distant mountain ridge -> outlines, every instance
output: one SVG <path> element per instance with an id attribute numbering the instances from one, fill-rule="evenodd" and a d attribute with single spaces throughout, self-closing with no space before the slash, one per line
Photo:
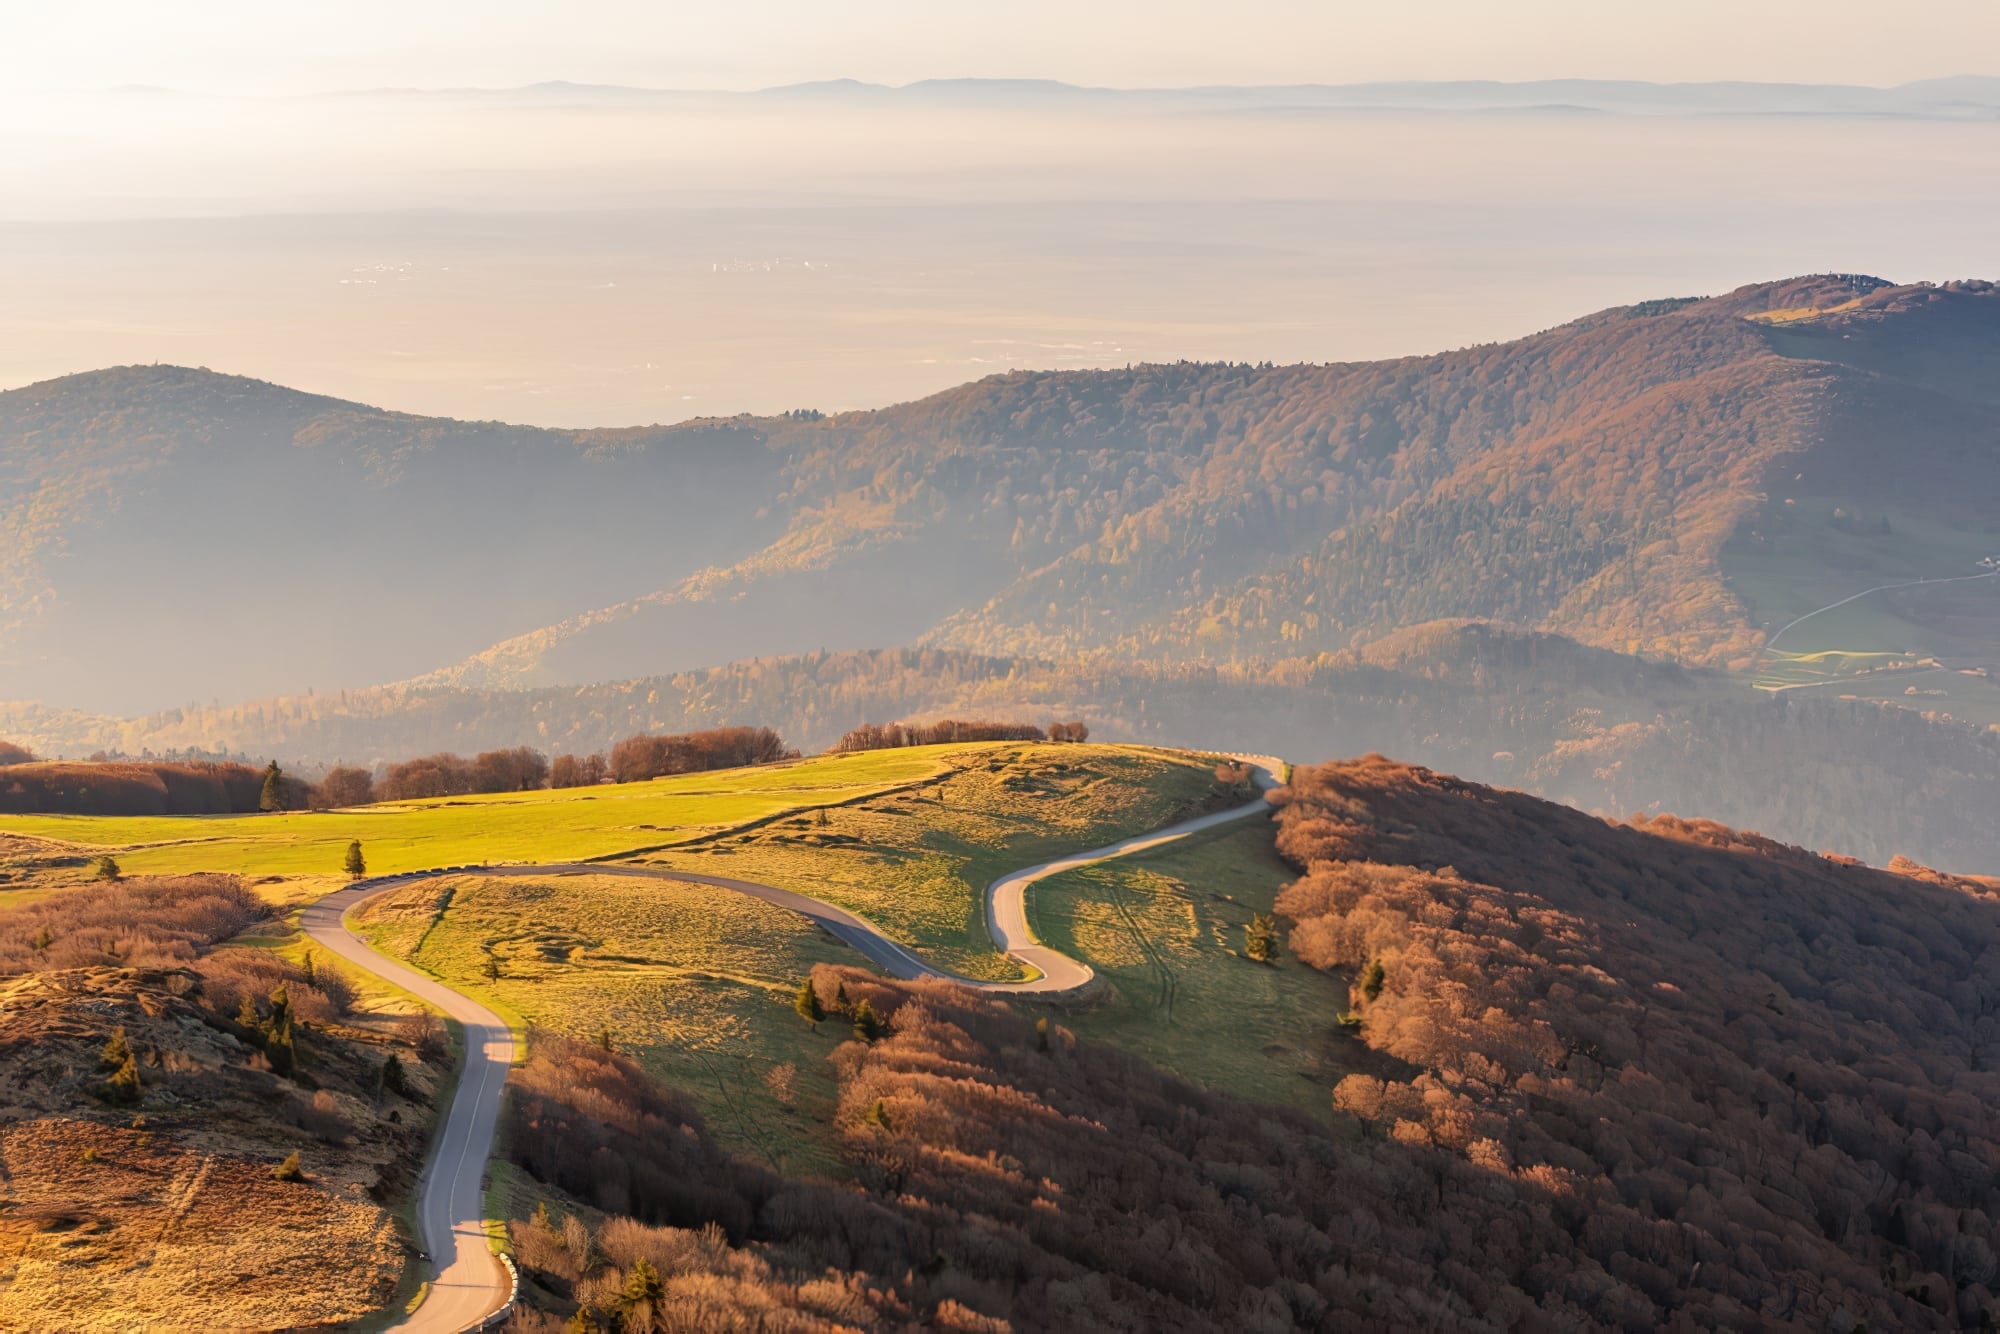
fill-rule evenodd
<path id="1" fill-rule="evenodd" d="M 551 81 L 516 87 L 360 90 L 329 97 L 443 97 L 537 104 L 610 105 L 667 100 L 734 102 L 778 101 L 857 105 L 1064 106 L 1148 111 L 1369 110 L 1513 110 L 1569 107 L 1635 115 L 1797 115 L 1906 116 L 1947 119 L 1986 119 L 2000 114 L 2000 76 L 1965 75 L 1886 86 L 1737 81 L 1663 83 L 1637 80 L 1557 79 L 1526 81 L 1384 81 L 1346 84 L 1224 85 L 1119 88 L 1078 85 L 1048 79 L 957 78 L 884 85 L 844 77 L 743 91 L 640 87 Z"/>
<path id="2" fill-rule="evenodd" d="M 1277 367 L 1183 365 L 995 377 L 920 402 L 781 430 L 798 508 L 787 536 L 752 559 L 500 644 L 426 681 L 501 688 L 647 673 L 648 655 L 692 633 L 728 636 L 785 622 L 799 633 L 791 648 L 760 639 L 754 653 L 913 641 L 992 654 L 1141 661 L 1257 661 L 1342 649 L 1400 626 L 1459 616 L 1540 626 L 1606 648 L 1719 666 L 1750 667 L 1782 602 L 1752 608 L 1727 556 L 1785 516 L 1783 501 L 1815 496 L 1875 506 L 1894 500 L 1963 530 L 1973 547 L 2000 497 L 1992 387 L 2000 378 L 2000 292 L 1983 283 L 1908 288 L 1853 275 L 1759 285 L 1703 301 L 1655 302 L 1603 313 L 1515 342 L 1387 363 Z M 874 615 L 883 630 L 858 642 L 841 634 Z M 2000 660 L 2000 641 L 1974 639 L 1966 652 Z M 1935 455 L 1954 483 L 1907 464 Z"/>
<path id="3" fill-rule="evenodd" d="M 1904 559 L 1971 571 L 2000 508 L 2000 290 L 1985 282 L 1908 286 L 1833 274 L 1604 311 L 1522 340 L 1399 361 L 1286 367 L 1187 363 L 1090 372 L 1016 372 L 883 410 L 574 433 L 410 417 L 199 371 L 137 366 L 0 393 L 0 694 L 130 714 L 214 696 L 239 698 L 409 678 L 418 684 L 507 689 L 646 677 L 754 657 L 917 643 L 996 656 L 1157 663 L 1254 663 L 1346 649 L 1406 626 L 1450 618 L 1511 621 L 1616 651 L 1740 669 L 1755 664 L 1768 629 L 1809 606 L 1828 563 Z M 207 661 L 165 659 L 143 678 L 152 699 L 109 698 L 109 684 L 134 678 L 120 652 L 179 635 L 213 647 Z M 1973 662 L 2000 660 L 1982 602 L 1943 609 L 1936 643 Z M 1822 557 L 1803 515 L 1867 513 L 1880 541 Z M 1897 523 L 1922 522 L 1923 544 L 1895 535 Z"/>

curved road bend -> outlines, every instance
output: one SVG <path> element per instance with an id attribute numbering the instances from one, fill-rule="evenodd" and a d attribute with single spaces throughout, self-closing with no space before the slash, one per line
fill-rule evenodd
<path id="1" fill-rule="evenodd" d="M 940 978 L 989 993 L 1050 994 L 1074 991 L 1094 978 L 1090 966 L 1039 943 L 1026 923 L 1025 890 L 1040 879 L 1092 864 L 1154 849 L 1268 809 L 1261 791 L 1277 786 L 1282 762 L 1269 756 L 1226 755 L 1249 766 L 1261 794 L 1253 802 L 1009 874 L 988 886 L 987 924 L 997 948 L 1035 969 L 1039 976 L 1019 983 L 967 979 L 932 966 L 858 915 L 805 895 L 759 883 L 661 867 L 608 863 L 471 866 L 408 873 L 362 881 L 321 899 L 301 913 L 301 925 L 308 935 L 335 953 L 432 1003 L 464 1026 L 467 1059 L 435 1157 L 427 1170 L 418 1209 L 426 1252 L 443 1266 L 416 1313 L 396 1328 L 418 1334 L 457 1334 L 500 1308 L 509 1294 L 509 1277 L 491 1254 L 484 1229 L 483 1178 L 494 1137 L 502 1089 L 515 1052 L 510 1030 L 493 1012 L 433 979 L 378 954 L 345 924 L 345 912 L 376 894 L 446 873 L 497 876 L 565 874 L 614 875 L 696 883 L 733 890 L 796 912 L 899 979 Z"/>
<path id="2" fill-rule="evenodd" d="M 500 1308 L 510 1295 L 510 1278 L 491 1251 L 484 1226 L 483 1182 L 486 1161 L 492 1148 L 503 1087 L 516 1054 L 510 1028 L 492 1011 L 433 979 L 378 954 L 344 923 L 345 912 L 368 897 L 428 876 L 417 874 L 361 882 L 317 901 L 301 913 L 301 927 L 322 946 L 432 1004 L 463 1026 L 465 1062 L 433 1160 L 426 1170 L 417 1210 L 425 1254 L 439 1267 L 417 1311 L 397 1328 L 419 1334 L 458 1334 Z"/>

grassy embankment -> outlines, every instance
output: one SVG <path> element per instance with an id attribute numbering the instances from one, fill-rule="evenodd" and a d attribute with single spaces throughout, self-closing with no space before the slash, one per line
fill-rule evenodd
<path id="1" fill-rule="evenodd" d="M 1164 848 L 1054 876 L 1037 884 L 1029 895 L 1030 924 L 1045 943 L 1089 962 L 1113 991 L 1109 1002 L 1060 1020 L 1083 1038 L 1121 1047 L 1195 1083 L 1327 1116 L 1331 1084 L 1360 1066 L 1366 1054 L 1337 1022 L 1348 1001 L 1343 981 L 1303 965 L 1282 949 L 1274 963 L 1257 963 L 1245 955 L 1244 929 L 1255 913 L 1270 911 L 1277 893 L 1297 875 L 1277 857 L 1270 822 L 1255 820 L 1205 833 Z"/>

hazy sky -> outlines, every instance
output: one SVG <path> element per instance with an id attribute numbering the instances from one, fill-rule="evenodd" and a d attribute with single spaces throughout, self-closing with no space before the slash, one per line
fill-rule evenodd
<path id="1" fill-rule="evenodd" d="M 1677 80 L 1735 79 L 1888 84 L 1926 77 L 2000 72 L 2000 1 L 1986 0 L 1490 0 L 732 0 L 282 0 L 0 0 L 0 86 L 90 88 L 136 83 L 221 92 L 315 91 L 376 86 L 497 86 L 556 79 L 662 86 L 741 88 L 840 76 L 890 83 L 949 76 L 1041 77 L 1115 86 L 1396 79 L 1593 77 Z"/>

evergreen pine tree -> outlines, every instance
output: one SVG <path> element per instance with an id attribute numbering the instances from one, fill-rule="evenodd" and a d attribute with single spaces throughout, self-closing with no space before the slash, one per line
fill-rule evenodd
<path id="1" fill-rule="evenodd" d="M 608 1026 L 600 1029 L 595 1039 L 596 1044 L 604 1051 L 608 1053 L 616 1052 L 613 1036 Z"/>
<path id="2" fill-rule="evenodd" d="M 119 1068 L 131 1059 L 132 1053 L 127 1040 L 124 1027 L 117 1027 L 102 1049 L 100 1060 L 101 1067 L 108 1070 Z"/>
<path id="3" fill-rule="evenodd" d="M 360 840 L 354 840 L 349 843 L 344 860 L 343 869 L 350 878 L 358 879 L 366 876 L 366 864 Z"/>
<path id="4" fill-rule="evenodd" d="M 34 950 L 45 957 L 50 946 L 53 942 L 53 937 L 48 927 L 44 924 L 38 931 L 33 942 Z"/>
<path id="5" fill-rule="evenodd" d="M 128 1105 L 138 1101 L 142 1092 L 135 1055 L 128 1050 L 122 1062 L 108 1078 L 103 1090 L 103 1095 L 107 1101 L 122 1105 Z"/>
<path id="6" fill-rule="evenodd" d="M 289 1075 L 296 1066 L 296 1050 L 294 1040 L 294 1024 L 286 984 L 281 981 L 270 994 L 271 1010 L 263 1025 L 265 1036 L 264 1050 L 274 1069 L 279 1075 Z"/>
<path id="7" fill-rule="evenodd" d="M 280 1181 L 293 1182 L 302 1181 L 304 1177 L 299 1153 L 295 1150 L 273 1170 L 273 1177 Z"/>
<path id="8" fill-rule="evenodd" d="M 386 1092 L 401 1095 L 408 1094 L 408 1084 L 404 1072 L 402 1063 L 396 1053 L 392 1051 L 386 1053 L 382 1071 L 382 1087 Z"/>
<path id="9" fill-rule="evenodd" d="M 796 1012 L 812 1026 L 816 1032 L 818 1022 L 824 1018 L 824 1011 L 810 977 L 802 981 L 795 996 L 794 1007 Z"/>
<path id="10" fill-rule="evenodd" d="M 1276 957 L 1278 945 L 1278 929 L 1275 917 L 1266 913 L 1256 913 L 1245 929 L 1245 952 L 1250 959 L 1260 962 L 1270 962 Z"/>
<path id="11" fill-rule="evenodd" d="M 276 761 L 272 759 L 264 772 L 259 807 L 263 812 L 276 812 L 284 809 L 284 792 L 282 771 Z"/>
<path id="12" fill-rule="evenodd" d="M 856 1038 L 865 1042 L 872 1043 L 880 1037 L 883 1031 L 881 1022 L 869 1001 L 865 998 L 859 1002 L 854 1013 L 853 1033 Z"/>
<path id="13" fill-rule="evenodd" d="M 262 1019 L 255 1002 L 250 996 L 246 995 L 241 1000 L 235 1022 L 244 1028 L 256 1033 L 262 1028 Z"/>
<path id="14" fill-rule="evenodd" d="M 620 1292 L 618 1303 L 621 1315 L 625 1316 L 628 1327 L 632 1325 L 631 1316 L 637 1311 L 642 1317 L 650 1315 L 664 1292 L 664 1285 L 658 1273 L 643 1255 L 636 1259 Z"/>
<path id="15" fill-rule="evenodd" d="M 1042 1016 L 1037 1019 L 1035 1026 L 1037 1038 L 1037 1051 L 1042 1052 L 1050 1051 L 1049 1024 L 1048 1016 Z"/>
<path id="16" fill-rule="evenodd" d="M 122 879 L 122 870 L 115 858 L 107 854 L 97 858 L 93 864 L 96 877 L 101 880 L 116 881 Z"/>
<path id="17" fill-rule="evenodd" d="M 603 1334 L 602 1328 L 598 1323 L 588 1307 L 579 1307 L 565 1326 L 565 1334 Z"/>

